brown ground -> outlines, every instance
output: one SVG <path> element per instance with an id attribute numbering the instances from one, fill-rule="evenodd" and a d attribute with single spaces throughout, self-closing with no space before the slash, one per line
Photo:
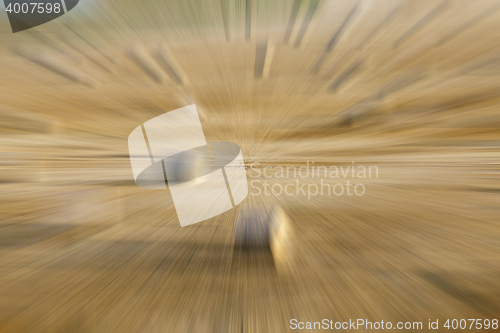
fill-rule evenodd
<path id="1" fill-rule="evenodd" d="M 249 8 L 245 2 L 208 1 L 138 2 L 122 1 L 83 2 L 73 11 L 56 21 L 13 35 L 4 14 L 0 18 L 0 332 L 288 332 L 290 318 L 305 321 L 364 319 L 372 321 L 422 321 L 426 332 L 428 320 L 500 318 L 500 134 L 499 7 L 494 1 L 362 1 L 343 29 L 338 29 L 356 2 L 313 1 L 295 1 L 301 6 L 293 23 L 293 1 L 251 1 Z M 243 255 L 233 250 L 233 224 L 239 208 L 204 222 L 180 228 L 169 191 L 145 190 L 135 186 L 128 157 L 127 137 L 133 129 L 154 116 L 196 102 L 207 140 L 239 143 L 247 162 L 262 171 L 266 166 L 301 166 L 314 162 L 316 166 L 378 166 L 379 178 L 348 180 L 366 185 L 365 196 L 249 196 L 242 205 L 278 204 L 286 211 L 294 229 L 288 268 L 278 269 L 267 252 Z M 143 48 L 145 57 L 157 65 L 153 70 L 143 70 L 132 49 Z M 295 179 L 269 178 L 269 184 L 295 184 Z M 320 184 L 318 177 L 299 180 L 306 184 Z M 161 66 L 161 56 L 173 66 L 173 72 Z M 325 181 L 345 184 L 344 177 Z M 255 180 L 256 170 L 249 170 L 249 180 Z M 339 38 L 327 45 L 338 30 Z"/>

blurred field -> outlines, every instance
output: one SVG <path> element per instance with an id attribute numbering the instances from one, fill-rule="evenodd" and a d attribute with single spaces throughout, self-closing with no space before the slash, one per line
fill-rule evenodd
<path id="1" fill-rule="evenodd" d="M 364 319 L 375 321 L 423 321 L 425 332 L 428 319 L 499 318 L 500 314 L 500 2 L 487 0 L 351 1 L 309 0 L 183 1 L 81 0 L 79 6 L 62 18 L 24 32 L 12 34 L 3 8 L 0 22 L 0 332 L 288 332 L 290 318 L 305 321 Z M 278 204 L 289 215 L 294 231 L 293 263 L 287 272 L 278 271 L 266 252 L 242 257 L 233 250 L 233 224 L 239 209 L 181 229 L 169 191 L 144 190 L 135 185 L 128 156 L 127 137 L 134 128 L 157 115 L 196 102 L 207 141 L 237 142 L 248 164 L 255 163 L 260 168 L 293 165 L 299 167 L 312 160 L 317 165 L 377 165 L 380 177 L 365 180 L 365 196 L 250 196 L 241 205 Z M 295 179 L 271 179 L 269 183 L 295 183 Z"/>

